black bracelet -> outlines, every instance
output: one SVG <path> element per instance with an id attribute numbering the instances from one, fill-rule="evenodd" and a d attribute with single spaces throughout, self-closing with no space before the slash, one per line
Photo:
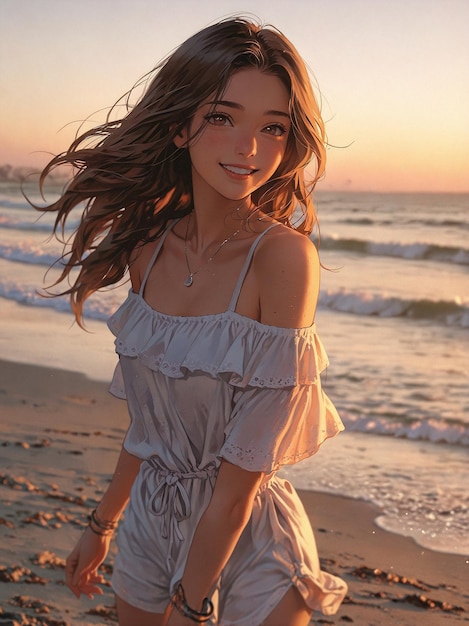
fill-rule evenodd
<path id="1" fill-rule="evenodd" d="M 90 519 L 99 529 L 105 531 L 113 531 L 117 527 L 118 523 L 117 521 L 105 521 L 98 518 L 96 508 L 91 512 Z"/>
<path id="2" fill-rule="evenodd" d="M 101 536 L 109 536 L 113 534 L 113 531 L 102 531 L 96 530 L 92 525 L 90 520 L 88 527 L 94 534 Z"/>
<path id="3" fill-rule="evenodd" d="M 202 611 L 197 611 L 191 608 L 187 603 L 183 586 L 180 581 L 171 599 L 171 603 L 180 613 L 180 614 L 196 623 L 204 623 L 208 621 L 213 614 L 214 610 L 213 603 L 207 598 L 204 599 L 202 603 Z"/>

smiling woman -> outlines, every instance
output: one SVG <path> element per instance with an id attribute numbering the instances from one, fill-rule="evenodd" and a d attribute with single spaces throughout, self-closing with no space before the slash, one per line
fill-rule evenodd
<path id="1" fill-rule="evenodd" d="M 86 204 L 59 283 L 79 267 L 75 282 L 68 290 L 79 323 L 84 300 L 99 288 L 116 283 L 128 270 L 133 289 L 109 322 L 120 358 L 111 390 L 127 400 L 131 421 L 113 479 L 66 564 L 67 584 L 76 595 L 99 593 L 99 568 L 123 509 L 128 506 L 119 532 L 113 582 L 121 626 L 183 626 L 194 622 L 224 625 L 307 626 L 314 609 L 329 615 L 337 611 L 348 587 L 340 578 L 321 570 L 313 533 L 301 502 L 291 485 L 277 476 L 277 470 L 313 455 L 324 441 L 344 429 L 339 416 L 322 389 L 320 376 L 328 361 L 314 324 L 319 285 L 319 262 L 316 249 L 308 236 L 316 220 L 310 193 L 324 169 L 324 127 L 304 65 L 291 43 L 279 32 L 236 17 L 197 32 L 160 65 L 141 100 L 123 119 L 105 124 L 84 134 L 46 167 L 41 180 L 62 163 L 75 165 L 76 173 L 59 199 L 45 210 L 57 211 L 56 227 L 64 226 L 76 207 Z M 309 164 L 317 173 L 308 187 L 304 173 Z M 303 219 L 294 224 L 292 216 L 300 211 Z"/>
<path id="2" fill-rule="evenodd" d="M 195 113 L 189 126 L 183 129 L 174 140 L 179 148 L 188 148 L 192 166 L 192 185 L 200 202 L 219 203 L 222 198 L 239 201 L 247 197 L 269 181 L 282 163 L 285 153 L 290 130 L 289 93 L 279 78 L 255 69 L 237 71 L 230 80 L 223 95 L 223 99 L 214 101 L 210 97 Z"/>

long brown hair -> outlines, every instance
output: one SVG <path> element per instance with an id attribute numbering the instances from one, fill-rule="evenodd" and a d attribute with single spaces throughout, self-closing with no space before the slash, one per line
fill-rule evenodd
<path id="1" fill-rule="evenodd" d="M 281 79 L 290 94 L 290 110 L 292 125 L 284 159 L 272 178 L 253 194 L 252 199 L 255 205 L 276 219 L 306 234 L 311 232 L 316 220 L 311 193 L 325 166 L 325 131 L 320 112 L 305 65 L 297 51 L 284 35 L 272 27 L 265 27 L 237 16 L 217 23 L 194 34 L 155 68 L 145 79 L 152 79 L 138 103 L 134 107 L 127 106 L 127 115 L 113 122 L 108 114 L 106 122 L 78 136 L 67 151 L 53 158 L 44 169 L 40 178 L 41 191 L 48 175 L 59 166 L 72 165 L 75 173 L 57 201 L 38 210 L 57 212 L 54 233 L 63 232 L 67 219 L 75 207 L 84 206 L 80 223 L 74 234 L 69 251 L 62 258 L 64 268 L 55 285 L 70 277 L 73 268 L 80 268 L 75 281 L 63 294 L 69 294 L 76 319 L 81 325 L 83 302 L 96 290 L 117 283 L 126 273 L 131 255 L 138 243 L 154 239 L 162 233 L 169 220 L 185 215 L 192 210 L 191 166 L 188 151 L 175 146 L 174 139 L 187 124 L 203 101 L 215 94 L 217 99 L 224 91 L 232 74 L 244 68 L 256 68 Z M 315 172 L 311 181 L 305 183 L 305 167 L 312 163 Z M 294 210 L 303 211 L 303 218 L 296 227 L 291 220 Z"/>

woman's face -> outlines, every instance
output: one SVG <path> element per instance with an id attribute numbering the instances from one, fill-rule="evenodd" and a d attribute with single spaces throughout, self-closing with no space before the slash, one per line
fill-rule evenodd
<path id="1" fill-rule="evenodd" d="M 284 155 L 291 126 L 289 111 L 289 94 L 281 80 L 275 76 L 263 73 L 256 69 L 245 69 L 233 75 L 219 100 L 209 99 L 201 104 L 196 112 L 189 128 L 176 139 L 179 147 L 189 144 L 194 190 L 210 189 L 226 199 L 239 200 L 247 197 L 271 178 L 280 164 Z M 201 132 L 191 139 L 202 126 Z"/>

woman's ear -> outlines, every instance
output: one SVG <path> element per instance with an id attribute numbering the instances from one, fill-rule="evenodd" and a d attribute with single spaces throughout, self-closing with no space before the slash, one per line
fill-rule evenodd
<path id="1" fill-rule="evenodd" d="M 188 138 L 188 134 L 187 127 L 183 127 L 178 134 L 174 137 L 173 141 L 177 148 L 186 148 L 187 146 Z M 174 130 L 174 127 L 172 127 L 171 130 Z"/>

